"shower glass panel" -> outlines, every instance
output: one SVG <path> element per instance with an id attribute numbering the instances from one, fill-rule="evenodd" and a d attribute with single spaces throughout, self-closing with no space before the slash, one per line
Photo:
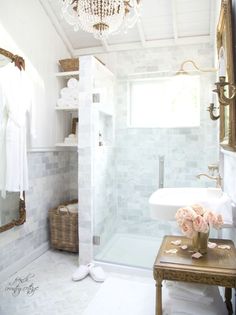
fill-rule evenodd
<path id="1" fill-rule="evenodd" d="M 205 108 L 208 96 L 205 92 L 207 85 L 211 86 L 211 77 L 206 75 L 203 77 L 199 76 L 192 78 L 187 87 L 196 86 L 199 94 L 188 92 L 187 103 L 183 104 L 184 98 L 184 90 L 181 86 L 181 93 L 177 93 L 176 89 L 172 89 L 174 96 L 169 95 L 169 99 L 174 98 L 174 115 L 177 117 L 185 115 L 183 108 L 190 110 L 189 103 L 192 97 L 194 101 L 191 123 L 188 127 L 186 116 L 181 118 L 185 125 L 180 126 L 176 123 L 172 126 L 140 126 L 144 122 L 138 118 L 130 120 L 132 106 L 129 106 L 127 95 L 130 95 L 129 84 L 123 81 L 118 83 L 119 103 L 116 109 L 115 120 L 115 141 L 113 146 L 105 146 L 97 148 L 94 166 L 95 191 L 94 210 L 94 233 L 95 237 L 94 254 L 94 259 L 110 263 L 151 269 L 164 235 L 171 234 L 181 234 L 175 220 L 171 222 L 163 222 L 151 219 L 148 201 L 151 194 L 158 189 L 159 175 L 165 174 L 161 181 L 165 187 L 203 187 L 215 185 L 208 181 L 200 181 L 196 179 L 197 173 L 207 170 L 207 165 L 217 160 L 218 154 L 217 138 L 218 130 L 216 125 L 211 125 L 211 132 L 209 132 L 209 114 Z M 154 94 L 153 104 L 145 104 L 143 109 L 139 103 L 139 112 L 145 114 L 145 108 L 155 109 L 155 106 L 165 106 L 158 101 L 158 95 Z M 164 157 L 164 170 L 159 170 L 159 157 Z M 168 85 L 166 79 L 152 81 L 156 84 Z M 145 82 L 144 91 L 153 87 Z M 128 122 L 135 122 L 136 126 L 130 127 Z M 181 103 L 177 99 L 177 95 L 181 95 Z M 161 94 L 163 98 L 162 88 L 158 88 Z M 211 150 L 206 150 L 202 149 L 209 146 Z M 165 109 L 172 108 L 170 103 Z M 145 124 L 149 123 L 146 116 Z M 153 125 L 153 116 L 150 121 Z M 165 117 L 169 117 L 165 111 Z M 138 91 L 142 90 L 139 85 Z"/>

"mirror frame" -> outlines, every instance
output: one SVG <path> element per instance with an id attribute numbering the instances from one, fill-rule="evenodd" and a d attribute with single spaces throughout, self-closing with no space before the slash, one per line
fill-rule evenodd
<path id="1" fill-rule="evenodd" d="M 226 63 L 227 78 L 226 80 L 230 83 L 235 83 L 234 66 L 233 28 L 232 7 L 232 0 L 221 0 L 221 7 L 219 19 L 217 27 L 217 44 L 218 58 L 220 48 L 223 47 L 226 54 L 227 64 Z M 230 105 L 226 105 L 229 109 L 228 125 L 228 129 L 226 129 L 226 107 L 221 105 L 220 105 L 220 144 L 223 149 L 232 151 L 236 151 L 236 102 L 234 98 Z"/>
<path id="2" fill-rule="evenodd" d="M 23 198 L 24 200 L 20 199 L 19 202 L 19 215 L 18 219 L 15 219 L 8 223 L 2 226 L 0 226 L 0 233 L 8 230 L 16 226 L 19 226 L 23 224 L 26 220 L 26 215 L 25 202 L 25 191 L 23 194 Z"/>

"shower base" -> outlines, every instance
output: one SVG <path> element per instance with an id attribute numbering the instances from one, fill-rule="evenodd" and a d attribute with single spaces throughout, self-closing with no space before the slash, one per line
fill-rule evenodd
<path id="1" fill-rule="evenodd" d="M 111 239 L 107 243 L 101 251 L 95 256 L 95 260 L 109 263 L 148 269 L 152 269 L 159 248 L 162 241 L 162 237 L 157 238 L 139 235 L 125 234 L 118 233 L 113 235 Z"/>

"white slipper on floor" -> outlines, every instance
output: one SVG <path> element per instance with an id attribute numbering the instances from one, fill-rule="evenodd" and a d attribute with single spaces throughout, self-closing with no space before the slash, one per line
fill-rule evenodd
<path id="1" fill-rule="evenodd" d="M 82 265 L 80 266 L 79 266 L 73 274 L 72 276 L 72 280 L 74 281 L 78 281 L 84 279 L 89 273 L 89 269 L 88 265 Z"/>
<path id="2" fill-rule="evenodd" d="M 97 282 L 104 282 L 106 278 L 105 272 L 104 272 L 102 268 L 98 266 L 97 268 L 93 263 L 92 265 L 92 263 L 88 265 L 89 271 L 89 273 L 93 280 Z"/>

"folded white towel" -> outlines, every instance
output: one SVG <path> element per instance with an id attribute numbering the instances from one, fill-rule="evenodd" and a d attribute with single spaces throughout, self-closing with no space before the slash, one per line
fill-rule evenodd
<path id="1" fill-rule="evenodd" d="M 64 98 L 70 97 L 77 100 L 79 99 L 79 90 L 76 88 L 70 88 L 66 87 L 62 89 L 61 90 L 61 97 Z"/>
<path id="2" fill-rule="evenodd" d="M 70 97 L 64 97 L 66 98 L 61 98 L 57 100 L 57 106 L 60 107 L 78 107 L 78 102 L 79 104 L 78 100 L 76 100 Z"/>
<path id="3" fill-rule="evenodd" d="M 67 205 L 67 210 L 68 208 L 69 212 L 75 213 L 78 212 L 78 203 L 74 204 L 71 204 Z"/>
<path id="4" fill-rule="evenodd" d="M 214 301 L 213 297 L 209 296 L 204 296 L 197 294 L 195 294 L 184 289 L 178 290 L 174 287 L 170 288 L 169 289 L 169 296 L 174 299 L 176 299 L 193 302 L 198 302 L 205 305 L 209 305 Z M 207 291 L 206 289 L 206 293 L 207 295 Z"/>
<path id="5" fill-rule="evenodd" d="M 70 134 L 69 136 L 64 139 L 64 143 L 77 143 L 78 139 L 76 135 L 74 134 Z"/>
<path id="6" fill-rule="evenodd" d="M 74 98 L 78 100 L 79 98 L 79 92 L 78 88 L 68 88 L 67 96 L 68 94 L 69 96 Z"/>
<path id="7" fill-rule="evenodd" d="M 60 107 L 64 107 L 69 106 L 68 102 L 61 98 L 60 97 L 57 101 L 57 106 Z"/>
<path id="8" fill-rule="evenodd" d="M 78 88 L 79 84 L 78 80 L 74 78 L 70 78 L 67 83 L 67 87 L 70 88 Z"/>
<path id="9" fill-rule="evenodd" d="M 69 102 L 74 103 L 75 101 L 75 100 L 72 96 L 68 95 L 64 96 L 62 98 L 65 102 Z"/>
<path id="10" fill-rule="evenodd" d="M 61 89 L 60 93 L 62 98 L 69 95 L 69 88 L 67 87 L 65 87 Z"/>
<path id="11" fill-rule="evenodd" d="M 182 282 L 166 281 L 166 287 L 171 288 L 169 287 L 173 287 L 177 289 L 175 290 L 184 290 L 189 292 L 190 293 L 196 294 L 202 296 L 206 296 L 206 291 L 208 287 L 207 285 L 199 284 L 190 283 Z"/>
<path id="12" fill-rule="evenodd" d="M 193 302 L 176 299 L 171 298 L 169 302 L 170 306 L 170 310 L 169 314 L 172 315 L 181 315 L 185 314 L 192 315 L 225 315 L 227 314 L 227 310 L 221 296 L 220 295 L 218 287 L 214 286 L 209 286 L 207 292 L 208 290 L 208 296 L 213 298 L 213 302 L 211 304 L 207 305 L 202 304 L 201 301 L 197 302 Z"/>
<path id="13" fill-rule="evenodd" d="M 225 312 L 226 308 L 223 303 L 223 301 L 220 307 L 218 305 L 211 303 L 213 304 L 207 305 L 201 305 L 201 303 L 197 303 L 182 301 L 181 301 L 173 299 L 171 300 L 172 306 L 171 311 L 169 315 L 181 315 L 185 314 L 192 315 L 221 315 L 228 314 Z"/>

